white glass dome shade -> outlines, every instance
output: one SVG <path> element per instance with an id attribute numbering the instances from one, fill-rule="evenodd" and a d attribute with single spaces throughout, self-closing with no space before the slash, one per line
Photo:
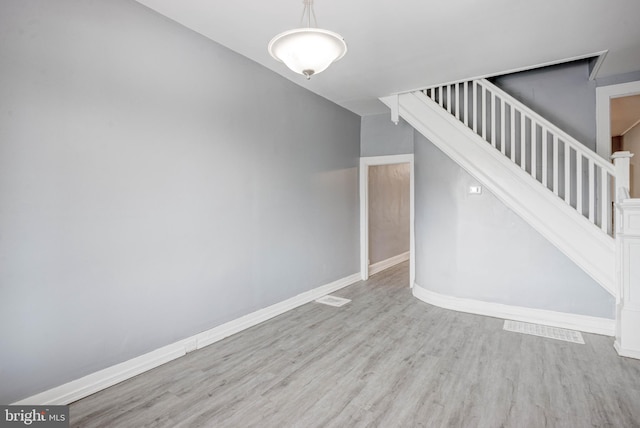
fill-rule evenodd
<path id="1" fill-rule="evenodd" d="M 290 30 L 277 35 L 269 43 L 268 50 L 272 57 L 282 62 L 293 71 L 304 76 L 308 79 L 313 75 L 322 72 L 345 55 L 347 51 L 347 46 L 342 36 L 333 32 L 318 28 L 308 27 Z"/>

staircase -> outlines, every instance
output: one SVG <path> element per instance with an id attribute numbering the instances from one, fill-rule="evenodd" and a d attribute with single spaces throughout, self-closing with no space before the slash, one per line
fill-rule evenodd
<path id="1" fill-rule="evenodd" d="M 616 191 L 616 168 L 610 163 L 538 114 L 485 79 L 479 79 L 381 98 L 391 109 L 394 117 L 400 116 L 474 177 L 490 189 L 493 194 L 529 223 L 587 273 L 612 295 L 618 296 L 616 280 L 616 247 L 613 235 L 613 202 Z"/>

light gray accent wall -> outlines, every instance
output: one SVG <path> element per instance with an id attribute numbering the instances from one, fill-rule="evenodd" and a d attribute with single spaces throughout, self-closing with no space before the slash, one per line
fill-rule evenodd
<path id="1" fill-rule="evenodd" d="M 359 271 L 358 176 L 360 117 L 130 0 L 20 0 L 0 4 L 0 403 L 10 403 L 126 360 Z"/>
<path id="2" fill-rule="evenodd" d="M 370 264 L 374 264 L 409 251 L 410 225 L 410 163 L 370 166 L 368 173 L 369 181 L 368 185 L 369 225 L 369 256 Z"/>
<path id="3" fill-rule="evenodd" d="M 596 79 L 596 84 L 598 87 L 631 82 L 640 81 L 640 70 L 632 72 L 599 78 Z"/>
<path id="4" fill-rule="evenodd" d="M 389 113 L 385 114 L 370 116 L 365 116 L 361 118 L 361 149 L 360 153 L 362 157 L 404 154 L 408 154 L 413 153 L 413 128 L 406 122 L 402 118 L 396 126 L 391 120 Z"/>
<path id="5" fill-rule="evenodd" d="M 446 295 L 531 308 L 609 318 L 614 318 L 615 299 L 529 225 L 501 202 L 485 186 L 481 195 L 468 194 L 469 186 L 480 184 L 424 137 L 416 133 L 415 156 L 415 188 L 416 282 L 426 289 Z"/>
<path id="6" fill-rule="evenodd" d="M 589 80 L 589 60 L 583 60 L 496 77 L 490 80 L 501 88 L 591 149 L 595 151 L 596 131 L 595 94 L 596 82 Z"/>

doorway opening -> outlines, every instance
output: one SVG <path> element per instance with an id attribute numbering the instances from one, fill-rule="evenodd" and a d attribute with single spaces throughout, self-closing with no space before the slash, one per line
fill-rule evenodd
<path id="1" fill-rule="evenodd" d="M 598 153 L 606 159 L 610 159 L 611 154 L 616 151 L 629 151 L 635 155 L 630 162 L 630 189 L 632 198 L 640 198 L 640 81 L 626 83 L 596 88 L 597 137 L 596 148 Z"/>
<path id="2" fill-rule="evenodd" d="M 390 236 L 388 231 L 379 230 L 382 223 L 397 210 L 400 216 L 405 203 L 399 195 L 391 195 L 396 206 L 385 206 L 385 198 L 369 193 L 374 190 L 371 185 L 381 187 L 375 183 L 381 184 L 384 191 L 393 191 L 394 184 L 388 179 L 396 176 L 402 180 L 404 174 L 408 172 L 408 217 L 408 237 L 409 241 L 408 250 L 408 255 L 410 267 L 410 288 L 415 280 L 415 269 L 414 210 L 414 169 L 413 154 L 399 155 L 367 157 L 360 158 L 360 193 L 361 279 L 366 280 L 373 274 L 407 259 L 406 250 L 398 254 L 390 255 L 389 251 L 393 252 L 402 247 L 402 240 L 395 236 Z M 402 220 L 396 218 L 391 221 L 401 231 L 407 227 L 400 224 Z M 374 169 L 381 166 L 388 166 L 388 168 Z M 379 246 L 372 251 L 372 244 Z M 377 209 L 372 216 L 371 208 Z M 382 242 L 384 248 L 378 248 Z"/>

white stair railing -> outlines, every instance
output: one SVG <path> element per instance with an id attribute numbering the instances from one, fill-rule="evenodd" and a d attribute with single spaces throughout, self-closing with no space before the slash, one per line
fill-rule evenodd
<path id="1" fill-rule="evenodd" d="M 423 93 L 450 113 L 548 189 L 606 233 L 612 236 L 613 198 L 612 189 L 615 189 L 615 167 L 553 124 L 485 79 L 480 79 L 424 89 Z"/>

